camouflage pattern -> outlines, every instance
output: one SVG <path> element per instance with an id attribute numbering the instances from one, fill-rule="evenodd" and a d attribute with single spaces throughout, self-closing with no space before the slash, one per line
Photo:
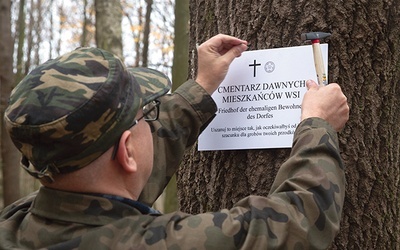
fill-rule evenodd
<path id="1" fill-rule="evenodd" d="M 168 92 L 171 84 L 166 76 L 157 71 L 143 68 L 138 68 L 127 70 L 121 60 L 110 53 L 100 49 L 92 48 L 80 48 L 53 60 L 51 60 L 39 66 L 27 75 L 16 87 L 11 94 L 8 107 L 5 113 L 5 121 L 6 127 L 14 143 L 23 155 L 22 166 L 32 175 L 38 178 L 46 177 L 51 180 L 53 174 L 66 173 L 84 167 L 114 145 L 122 133 L 129 128 L 139 109 L 149 102 Z M 30 164 L 34 166 L 35 171 L 28 168 Z"/>
<path id="2" fill-rule="evenodd" d="M 140 196 L 139 200 L 144 203 L 151 206 L 163 191 L 166 186 L 178 168 L 183 157 L 185 150 L 196 142 L 198 136 L 213 118 L 217 109 L 216 105 L 213 99 L 206 93 L 204 89 L 193 80 L 190 80 L 178 88 L 173 95 L 166 95 L 158 99 L 163 103 L 160 106 L 160 113 L 158 121 L 149 123 L 153 134 L 154 153 L 155 151 L 152 174 Z M 191 106 L 186 105 L 190 100 Z"/>
<path id="3" fill-rule="evenodd" d="M 211 249 L 327 249 L 338 231 L 343 206 L 345 185 L 344 168 L 339 153 L 337 134 L 326 121 L 314 118 L 301 122 L 295 132 L 292 152 L 290 157 L 281 167 L 268 197 L 250 196 L 238 202 L 230 209 L 195 215 L 177 212 L 164 215 L 144 214 L 137 209 L 122 202 L 93 195 L 64 192 L 43 188 L 36 193 L 4 209 L 0 216 L 0 248 L 61 249 Z M 162 188 L 154 183 L 165 185 L 166 181 L 179 164 L 184 148 L 194 142 L 202 128 L 212 117 L 216 109 L 210 97 L 194 81 L 189 81 L 173 94 L 160 98 L 163 109 L 160 120 L 152 124 L 156 146 L 155 151 L 165 148 L 156 155 L 157 162 L 150 182 L 140 199 L 147 203 L 153 201 Z"/>

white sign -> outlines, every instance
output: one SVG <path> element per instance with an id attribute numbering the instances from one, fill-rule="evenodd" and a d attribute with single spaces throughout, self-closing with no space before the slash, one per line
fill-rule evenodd
<path id="1" fill-rule="evenodd" d="M 198 150 L 225 150 L 271 148 L 290 148 L 292 144 L 293 134 L 300 120 L 302 99 L 306 90 L 306 80 L 311 79 L 317 82 L 316 73 L 314 63 L 312 45 L 265 50 L 247 51 L 233 61 L 225 79 L 212 96 L 218 106 L 217 115 L 199 137 Z M 327 72 L 328 44 L 321 44 L 324 64 Z"/>

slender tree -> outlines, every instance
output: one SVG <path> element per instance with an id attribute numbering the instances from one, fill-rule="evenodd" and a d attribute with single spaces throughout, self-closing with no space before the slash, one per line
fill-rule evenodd
<path id="1" fill-rule="evenodd" d="M 42 4 L 42 0 L 37 0 L 35 8 L 37 13 L 37 15 L 36 19 L 34 23 L 34 31 L 36 35 L 35 38 L 35 43 L 34 50 L 35 54 L 34 61 L 34 65 L 39 65 L 40 63 L 40 55 L 41 57 L 40 50 L 40 45 L 42 42 L 42 30 L 43 26 L 42 19 L 43 21 L 42 14 L 43 16 Z"/>
<path id="2" fill-rule="evenodd" d="M 142 65 L 143 67 L 147 67 L 148 65 L 148 56 L 149 46 L 150 32 L 151 14 L 152 10 L 153 0 L 146 0 L 146 10 L 144 27 L 143 36 L 143 40 L 142 59 Z"/>
<path id="3" fill-rule="evenodd" d="M 59 27 L 58 34 L 59 38 L 58 38 L 56 50 L 58 55 L 60 55 L 61 51 L 62 33 L 65 24 L 66 18 L 66 12 L 64 9 L 64 5 L 62 1 L 57 8 L 58 9 L 59 17 Z"/>
<path id="4" fill-rule="evenodd" d="M 19 3 L 19 9 L 17 25 L 17 32 L 16 36 L 18 37 L 17 48 L 17 63 L 16 65 L 17 69 L 15 79 L 15 85 L 23 79 L 29 69 L 30 64 L 31 60 L 31 55 L 32 47 L 36 47 L 35 52 L 35 62 L 37 63 L 39 59 L 39 42 L 40 38 L 37 38 L 35 42 L 36 46 L 32 45 L 34 44 L 33 34 L 37 34 L 39 36 L 41 24 L 37 24 L 41 20 L 33 21 L 33 14 L 30 15 L 29 36 L 29 60 L 25 63 L 25 47 L 26 39 L 25 41 L 26 24 L 26 8 L 27 8 L 25 0 L 21 0 Z M 21 170 L 18 160 L 20 159 L 20 154 L 16 152 L 18 155 L 14 161 L 14 166 L 19 173 L 19 181 L 11 183 L 10 189 L 18 188 L 20 197 L 32 192 L 40 183 L 34 179 L 26 172 Z M 40 3 L 33 6 L 31 4 L 29 13 L 38 12 L 38 17 L 41 12 L 37 9 L 41 7 Z M 12 143 L 7 150 L 16 150 L 14 145 Z M 16 196 L 15 199 L 20 198 Z"/>
<path id="5" fill-rule="evenodd" d="M 172 83 L 173 81 L 172 92 L 181 85 L 180 84 L 187 80 L 188 76 L 189 59 L 188 55 L 189 41 L 189 0 L 176 0 L 175 3 L 174 42 L 174 54 L 172 70 Z M 166 192 L 164 210 L 165 213 L 174 211 L 178 209 L 177 192 L 176 180 L 176 176 L 174 175 L 167 187 Z"/>
<path id="6" fill-rule="evenodd" d="M 49 4 L 50 13 L 49 11 L 50 18 L 49 16 L 50 26 L 48 31 L 49 35 L 49 41 L 48 39 L 49 47 L 49 51 L 48 58 L 53 58 L 53 52 L 54 28 L 54 19 L 53 6 L 54 2 L 52 0 Z"/>
<path id="7" fill-rule="evenodd" d="M 34 43 L 34 24 L 35 22 L 34 17 L 34 13 L 35 7 L 34 9 L 35 4 L 34 0 L 30 0 L 30 5 L 29 3 L 30 8 L 29 15 L 27 31 L 26 44 L 27 48 L 26 50 L 26 54 L 25 69 L 24 74 L 26 74 L 29 72 L 32 62 L 32 58 Z"/>
<path id="8" fill-rule="evenodd" d="M 184 82 L 188 78 L 189 56 L 188 58 L 189 50 L 189 0 L 175 0 L 175 7 L 174 38 L 174 54 L 172 72 L 172 79 L 173 84 L 172 88 L 173 92 L 180 84 Z"/>
<path id="9" fill-rule="evenodd" d="M 142 29 L 141 28 L 143 25 L 143 8 L 140 6 L 139 6 L 137 11 L 138 15 L 138 27 L 140 27 L 135 38 L 135 52 L 136 50 L 135 64 L 134 64 L 137 68 L 140 64 L 140 59 L 142 58 L 141 51 L 141 43 L 140 41 L 143 35 Z"/>
<path id="10" fill-rule="evenodd" d="M 25 9 L 25 0 L 21 0 L 19 4 L 19 10 L 17 26 L 18 45 L 17 48 L 17 61 L 16 66 L 17 70 L 16 75 L 16 82 L 18 82 L 22 79 L 23 75 L 23 59 L 24 53 L 25 33 L 25 26 L 26 28 L 25 21 L 26 23 L 25 16 L 26 16 Z"/>
<path id="11" fill-rule="evenodd" d="M 11 31 L 11 0 L 0 0 L 0 80 L 0 116 L 3 117 L 7 100 L 14 85 L 13 64 L 13 43 Z M 20 157 L 17 151 L 13 145 L 10 138 L 4 129 L 3 119 L 0 120 L 1 128 L 1 157 L 2 161 L 3 187 L 3 193 L 4 205 L 9 204 L 20 197 L 19 180 L 19 166 L 18 162 Z"/>
<path id="12" fill-rule="evenodd" d="M 300 33 L 312 31 L 321 31 L 333 33 L 329 41 L 329 78 L 331 82 L 338 82 L 348 98 L 351 112 L 349 122 L 339 136 L 343 158 L 346 166 L 347 188 L 340 233 L 333 244 L 331 249 L 398 249 L 400 244 L 399 210 L 400 200 L 398 195 L 400 174 L 399 164 L 400 148 L 400 103 L 399 99 L 400 91 L 400 36 L 400 1 L 388 0 L 373 0 L 367 1 L 349 0 L 345 1 L 333 0 L 283 1 L 248 0 L 240 1 L 228 0 L 223 3 L 211 0 L 191 0 L 190 36 L 191 66 L 196 67 L 195 45 L 218 33 L 225 33 L 248 40 L 252 49 L 264 49 L 302 45 Z M 186 158 L 184 166 L 179 172 L 180 205 L 184 211 L 193 213 L 229 207 L 241 198 L 250 194 L 267 195 L 278 168 L 289 155 L 290 149 L 199 152 L 194 147 Z"/>
<path id="13" fill-rule="evenodd" d="M 82 9 L 83 19 L 82 29 L 81 42 L 81 46 L 83 47 L 87 46 L 88 42 L 87 40 L 88 36 L 88 32 L 87 28 L 88 24 L 89 21 L 86 12 L 87 14 L 88 4 L 88 0 L 84 0 L 83 11 Z"/>
<path id="14" fill-rule="evenodd" d="M 141 52 L 141 44 L 142 30 L 142 6 L 137 6 L 138 19 L 137 17 L 138 24 L 136 25 L 129 12 L 127 12 L 124 7 L 123 9 L 124 11 L 124 15 L 127 19 L 129 23 L 132 33 L 133 41 L 135 45 L 135 57 L 133 66 L 137 68 L 140 64 Z"/>

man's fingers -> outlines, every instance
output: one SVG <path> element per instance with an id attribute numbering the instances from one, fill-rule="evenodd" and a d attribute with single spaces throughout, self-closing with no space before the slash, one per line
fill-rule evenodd
<path id="1" fill-rule="evenodd" d="M 224 57 L 224 58 L 229 65 L 235 58 L 240 56 L 243 52 L 247 50 L 247 45 L 243 44 L 241 44 L 233 47 L 225 53 L 222 57 Z"/>
<path id="2" fill-rule="evenodd" d="M 318 89 L 319 86 L 315 81 L 311 80 L 307 80 L 306 82 L 307 90 L 311 90 L 309 89 L 314 88 Z"/>
<path id="3" fill-rule="evenodd" d="M 229 45 L 234 46 L 238 45 L 243 44 L 247 45 L 247 41 L 231 36 L 222 34 L 219 34 L 212 38 L 213 39 L 215 39 L 221 41 L 222 44 L 231 44 Z"/>

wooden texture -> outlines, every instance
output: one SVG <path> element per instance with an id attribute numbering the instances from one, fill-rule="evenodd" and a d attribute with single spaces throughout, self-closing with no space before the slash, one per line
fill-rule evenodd
<path id="1" fill-rule="evenodd" d="M 192 68 L 196 67 L 196 45 L 219 33 L 223 33 L 246 39 L 251 45 L 251 49 L 263 49 L 302 45 L 300 37 L 301 33 L 313 31 L 329 32 L 333 35 L 326 40 L 329 44 L 329 67 L 328 78 L 330 82 L 338 82 L 348 98 L 350 109 L 350 120 L 339 136 L 343 158 L 346 166 L 347 188 L 340 233 L 333 244 L 331 249 L 396 249 L 400 247 L 399 216 L 400 203 L 399 199 L 400 105 L 399 99 L 400 89 L 400 46 L 400 1 L 380 0 L 363 1 L 355 0 L 342 1 L 336 0 L 285 1 L 277 0 L 248 0 L 238 1 L 192 0 L 190 4 L 191 19 L 190 58 Z M 195 147 L 187 155 L 178 176 L 178 186 L 181 209 L 187 212 L 196 213 L 229 207 L 241 198 L 249 194 L 267 195 L 279 166 L 289 155 L 290 150 L 257 150 L 198 152 Z M 195 77 L 195 70 L 191 76 Z"/>

